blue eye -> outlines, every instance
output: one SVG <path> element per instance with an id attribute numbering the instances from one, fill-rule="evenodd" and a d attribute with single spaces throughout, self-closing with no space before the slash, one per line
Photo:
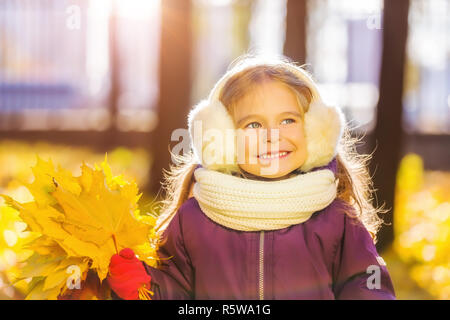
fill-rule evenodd
<path id="1" fill-rule="evenodd" d="M 257 122 L 253 122 L 249 124 L 245 127 L 247 128 L 254 129 L 262 127 L 260 126 L 262 125 Z"/>
<path id="2" fill-rule="evenodd" d="M 285 119 L 280 123 L 284 124 L 288 124 L 296 122 L 294 121 L 296 120 L 289 118 L 290 119 Z"/>

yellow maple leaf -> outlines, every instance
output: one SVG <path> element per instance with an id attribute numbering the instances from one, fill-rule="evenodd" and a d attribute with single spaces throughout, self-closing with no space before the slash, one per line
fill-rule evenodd
<path id="1" fill-rule="evenodd" d="M 32 169 L 34 176 L 34 181 L 30 184 L 25 184 L 33 196 L 36 203 L 41 206 L 51 205 L 55 203 L 55 199 L 51 196 L 51 192 L 55 190 L 54 179 L 55 179 L 68 190 L 75 194 L 79 193 L 81 190 L 76 178 L 68 171 L 58 166 L 58 170 L 55 170 L 54 166 L 51 160 L 47 162 L 36 155 L 37 161 L 36 165 Z"/>
<path id="2" fill-rule="evenodd" d="M 93 182 L 89 192 L 82 191 L 78 197 L 58 185 L 52 195 L 64 211 L 64 219 L 61 223 L 61 228 L 69 233 L 72 237 L 64 238 L 63 248 L 91 257 L 93 261 L 93 268 L 97 268 L 100 279 L 103 280 L 107 273 L 110 257 L 122 248 L 133 248 L 145 242 L 148 238 L 150 226 L 140 222 L 133 216 L 137 205 L 118 191 L 108 189 L 103 181 L 103 177 L 98 172 L 92 171 Z M 80 241 L 86 242 L 84 246 L 80 246 Z"/>
<path id="3" fill-rule="evenodd" d="M 1 195 L 7 204 L 17 210 L 22 220 L 28 225 L 28 229 L 40 235 L 29 244 L 28 248 L 35 253 L 26 260 L 26 264 L 21 273 L 21 279 L 32 278 L 29 283 L 27 299 L 36 299 L 40 298 L 53 299 L 67 290 L 65 282 L 67 278 L 66 269 L 75 264 L 81 271 L 84 279 L 89 270 L 94 270 L 101 283 L 106 277 L 111 256 L 124 248 L 131 248 L 145 261 L 153 265 L 157 258 L 156 249 L 149 244 L 154 235 L 152 231 L 155 221 L 154 217 L 141 214 L 137 203 L 142 194 L 138 194 L 138 188 L 136 182 L 125 180 L 122 175 L 113 177 L 105 155 L 105 159 L 101 164 L 92 168 L 83 162 L 80 177 L 75 177 L 68 171 L 60 167 L 56 171 L 51 161 L 45 161 L 37 157 L 37 163 L 32 169 L 35 176 L 34 182 L 27 186 L 34 197 L 32 202 L 20 203 L 6 195 Z"/>

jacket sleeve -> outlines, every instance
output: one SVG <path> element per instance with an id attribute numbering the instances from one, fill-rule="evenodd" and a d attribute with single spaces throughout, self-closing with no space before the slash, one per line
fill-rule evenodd
<path id="1" fill-rule="evenodd" d="M 359 220 L 350 217 L 344 213 L 344 225 L 342 238 L 335 255 L 333 270 L 333 289 L 336 299 L 347 300 L 345 299 L 366 300 L 391 300 L 395 299 L 395 292 L 387 269 L 383 259 L 378 254 L 372 239 L 368 231 Z"/>
<path id="2" fill-rule="evenodd" d="M 150 298 L 157 300 L 173 300 L 194 299 L 193 284 L 194 269 L 184 244 L 182 227 L 180 215 L 182 210 L 179 210 L 169 224 L 163 235 L 164 242 L 158 247 L 158 255 L 161 260 L 161 265 L 156 268 L 144 264 L 151 277 L 151 290 L 154 294 Z"/>

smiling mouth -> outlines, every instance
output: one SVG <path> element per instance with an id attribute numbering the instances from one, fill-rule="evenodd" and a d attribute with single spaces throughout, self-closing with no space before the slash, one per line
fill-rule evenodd
<path id="1" fill-rule="evenodd" d="M 279 152 L 271 153 L 267 153 L 259 155 L 258 156 L 259 159 L 266 160 L 270 160 L 274 159 L 283 158 L 290 154 L 292 152 L 290 151 L 281 151 Z"/>

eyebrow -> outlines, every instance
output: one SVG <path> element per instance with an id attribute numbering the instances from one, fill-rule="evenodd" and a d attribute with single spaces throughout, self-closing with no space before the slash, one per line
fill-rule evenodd
<path id="1" fill-rule="evenodd" d="M 301 118 L 301 116 L 302 118 L 301 113 L 298 112 L 288 111 L 286 112 L 281 113 L 281 115 L 290 115 Z"/>
<path id="2" fill-rule="evenodd" d="M 237 126 L 239 126 L 243 123 L 247 121 L 249 119 L 253 118 L 257 118 L 260 116 L 256 114 L 251 114 L 244 117 L 237 122 Z M 281 115 L 289 115 L 300 118 L 302 117 L 300 113 L 298 112 L 288 111 L 280 114 Z"/>

